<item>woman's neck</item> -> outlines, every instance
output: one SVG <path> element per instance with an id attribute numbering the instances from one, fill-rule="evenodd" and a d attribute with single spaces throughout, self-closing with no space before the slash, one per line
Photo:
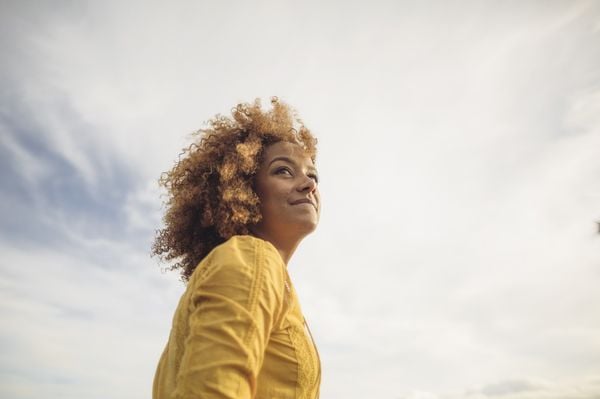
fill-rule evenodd
<path id="1" fill-rule="evenodd" d="M 301 241 L 301 239 L 294 239 L 271 236 L 258 231 L 254 231 L 250 233 L 259 238 L 271 243 L 279 253 L 281 258 L 286 266 L 294 253 L 296 249 Z"/>

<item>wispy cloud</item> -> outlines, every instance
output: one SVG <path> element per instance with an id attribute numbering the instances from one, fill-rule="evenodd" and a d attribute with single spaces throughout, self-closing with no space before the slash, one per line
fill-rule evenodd
<path id="1" fill-rule="evenodd" d="M 570 381 L 552 382 L 541 380 L 526 379 L 514 380 L 507 380 L 482 386 L 478 389 L 470 391 L 464 396 L 465 398 L 480 399 L 500 398 L 507 399 L 557 399 L 561 398 L 576 399 L 591 399 L 600 396 L 600 380 L 597 378 L 587 378 L 577 381 Z"/>
<path id="2" fill-rule="evenodd" d="M 0 73 L 0 247 L 2 254 L 0 284 L 0 396 L 12 398 L 55 397 L 148 397 L 155 367 L 182 284 L 147 257 L 153 232 L 160 224 L 160 194 L 155 179 L 172 165 L 191 132 L 216 112 L 226 113 L 235 101 L 278 95 L 293 104 L 320 139 L 319 160 L 324 209 L 320 231 L 306 240 L 290 268 L 325 364 L 323 396 L 435 399 L 590 399 L 599 395 L 596 366 L 600 363 L 597 222 L 600 217 L 600 118 L 599 5 L 594 1 L 553 2 L 464 2 L 446 3 L 376 2 L 368 7 L 352 1 L 344 5 L 276 2 L 244 3 L 215 6 L 197 2 L 170 4 L 124 2 L 35 4 L 27 2 L 6 3 L 0 16 Z"/>

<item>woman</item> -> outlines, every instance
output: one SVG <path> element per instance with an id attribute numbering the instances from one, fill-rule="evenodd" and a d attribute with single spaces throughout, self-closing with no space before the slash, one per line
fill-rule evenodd
<path id="1" fill-rule="evenodd" d="M 320 212 L 317 172 L 315 168 L 316 140 L 288 106 L 273 98 L 271 111 L 263 110 L 258 99 L 252 104 L 240 104 L 232 110 L 232 117 L 217 116 L 209 121 L 209 127 L 201 131 L 202 138 L 187 149 L 173 169 L 160 179 L 169 194 L 164 229 L 159 231 L 152 252 L 166 260 L 177 260 L 172 269 L 179 269 L 187 286 L 175 313 L 169 340 L 159 362 L 154 381 L 153 398 L 254 398 L 259 399 L 318 398 L 320 382 L 320 361 L 287 271 L 287 264 L 302 239 L 316 228 Z"/>

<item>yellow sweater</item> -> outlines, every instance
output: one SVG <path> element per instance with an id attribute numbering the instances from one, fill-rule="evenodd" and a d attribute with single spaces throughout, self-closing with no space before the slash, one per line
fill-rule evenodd
<path id="1" fill-rule="evenodd" d="M 193 273 L 176 309 L 168 342 L 159 362 L 153 385 L 153 399 L 251 399 L 313 399 L 318 397 L 320 378 L 320 365 L 315 346 L 305 324 L 296 294 L 291 285 L 286 267 L 274 246 L 266 241 L 250 236 L 234 236 L 207 255 Z"/>

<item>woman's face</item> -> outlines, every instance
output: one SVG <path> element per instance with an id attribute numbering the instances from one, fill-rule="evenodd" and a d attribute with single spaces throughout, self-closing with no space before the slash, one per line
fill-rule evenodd
<path id="1" fill-rule="evenodd" d="M 272 237 L 296 239 L 301 239 L 315 229 L 319 221 L 320 209 L 320 199 L 318 189 L 318 175 L 310 156 L 299 145 L 286 142 L 279 142 L 269 146 L 264 150 L 262 162 L 255 179 L 255 189 L 260 201 L 262 220 L 255 227 L 255 232 L 266 238 Z"/>

